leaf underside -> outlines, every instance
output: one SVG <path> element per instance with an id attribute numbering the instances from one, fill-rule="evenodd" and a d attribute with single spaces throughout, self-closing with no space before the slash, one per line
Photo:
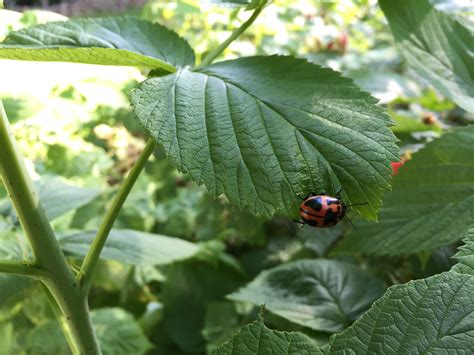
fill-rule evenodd
<path id="1" fill-rule="evenodd" d="M 331 70 L 291 57 L 272 56 L 244 58 L 218 63 L 193 72 L 185 69 L 171 75 L 146 80 L 132 93 L 132 102 L 136 115 L 142 124 L 164 148 L 180 170 L 189 173 L 198 184 L 204 183 L 213 195 L 225 194 L 231 201 L 242 207 L 247 206 L 252 212 L 269 216 L 276 212 L 295 217 L 298 211 L 298 194 L 324 191 L 334 194 L 342 185 L 346 203 L 369 203 L 355 208 L 367 218 L 375 219 L 383 190 L 389 188 L 391 168 L 389 162 L 398 160 L 398 149 L 393 135 L 388 128 L 391 124 L 390 119 L 369 94 L 363 92 L 348 79 Z"/>
<path id="2" fill-rule="evenodd" d="M 431 142 L 423 149 L 413 155 L 413 159 L 407 162 L 393 179 L 392 191 L 385 193 L 384 203 L 379 216 L 381 221 L 377 224 L 371 224 L 361 221 L 355 225 L 357 229 L 339 244 L 336 251 L 343 252 L 359 252 L 380 255 L 404 255 L 433 250 L 439 247 L 459 240 L 463 234 L 473 226 L 474 203 L 474 141 L 474 125 L 454 130 Z"/>
<path id="3" fill-rule="evenodd" d="M 387 18 L 399 48 L 411 67 L 422 77 L 427 80 L 442 93 L 467 111 L 474 112 L 474 31 L 450 15 L 435 9 L 428 0 L 401 0 L 397 1 L 387 0 L 380 0 L 379 3 Z"/>
<path id="4" fill-rule="evenodd" d="M 159 68 L 173 73 L 176 67 L 181 67 L 194 64 L 194 54 L 188 43 L 166 27 L 146 21 L 131 17 L 110 17 L 108 18 L 89 18 L 47 23 L 10 33 L 0 45 L 0 58 L 7 59 L 38 61 L 56 61 L 108 65 L 147 67 L 154 69 Z"/>

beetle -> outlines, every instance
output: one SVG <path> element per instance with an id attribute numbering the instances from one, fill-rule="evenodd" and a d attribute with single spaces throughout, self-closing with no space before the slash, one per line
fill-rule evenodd
<path id="1" fill-rule="evenodd" d="M 302 198 L 303 202 L 300 205 L 299 211 L 301 220 L 296 222 L 303 224 L 307 224 L 313 227 L 324 228 L 331 227 L 337 224 L 345 217 L 346 211 L 346 206 L 337 192 L 336 197 L 329 196 L 324 192 L 317 194 L 313 192 Z"/>

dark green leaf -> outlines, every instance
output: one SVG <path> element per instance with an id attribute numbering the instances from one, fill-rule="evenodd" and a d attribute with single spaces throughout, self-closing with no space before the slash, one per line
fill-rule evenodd
<path id="1" fill-rule="evenodd" d="M 186 42 L 176 34 L 163 26 L 135 18 L 129 17 L 110 17 L 106 18 L 91 18 L 73 19 L 63 22 L 53 22 L 28 28 L 15 32 L 11 32 L 0 46 L 0 58 L 37 61 L 55 61 L 96 64 L 146 67 L 154 69 L 159 68 L 172 72 L 178 67 L 194 64 L 194 55 L 192 50 Z"/>
<path id="2" fill-rule="evenodd" d="M 390 26 L 400 50 L 407 60 L 410 66 L 442 93 L 467 111 L 474 112 L 474 31 L 449 15 L 435 9 L 428 0 L 401 0 L 397 1 L 389 0 L 380 0 L 379 2 L 389 22 Z"/>
<path id="3" fill-rule="evenodd" d="M 346 252 L 360 252 L 381 255 L 402 255 L 434 250 L 439 247 L 457 241 L 473 225 L 472 216 L 474 212 L 474 136 L 474 125 L 454 130 L 426 145 L 426 147 L 413 155 L 413 159 L 400 168 L 393 181 L 393 191 L 386 193 L 380 215 L 380 223 L 372 224 L 361 222 L 356 225 L 357 229 L 340 243 L 336 250 Z"/>
<path id="4" fill-rule="evenodd" d="M 143 125 L 166 150 L 181 171 L 188 172 L 198 184 L 204 183 L 213 196 L 223 194 L 240 207 L 247 206 L 255 213 L 271 216 L 277 211 L 296 218 L 299 202 L 297 194 L 324 190 L 333 194 L 341 185 L 347 195 L 347 203 L 368 202 L 355 208 L 367 218 L 375 219 L 383 191 L 389 187 L 391 168 L 389 162 L 398 160 L 398 149 L 393 135 L 388 128 L 392 122 L 382 109 L 376 105 L 376 100 L 334 71 L 291 57 L 272 56 L 243 58 L 214 64 L 194 72 L 184 69 L 174 74 L 144 81 L 132 96 L 135 113 Z"/>
<path id="5" fill-rule="evenodd" d="M 308 355 L 312 354 L 316 355 L 324 353 L 305 335 L 297 332 L 285 332 L 272 330 L 266 327 L 263 321 L 263 317 L 260 315 L 256 321 L 243 327 L 229 340 L 217 349 L 212 352 L 212 355 L 238 355 L 242 354 L 251 355 L 279 355 L 283 354 L 292 355 Z"/>
<path id="6" fill-rule="evenodd" d="M 474 332 L 474 303 L 471 298 L 474 293 L 474 277 L 470 275 L 464 275 L 453 272 L 448 272 L 426 279 L 413 281 L 406 284 L 393 286 L 387 292 L 362 318 L 344 332 L 336 335 L 331 339 L 330 354 L 409 354 L 456 354 L 469 353 L 473 346 Z"/>
<path id="7" fill-rule="evenodd" d="M 101 347 L 103 355 L 128 355 L 132 354 L 137 355 L 145 354 L 150 349 L 151 345 L 143 333 L 139 325 L 131 314 L 120 308 L 105 308 L 92 311 L 91 317 L 94 324 L 96 333 Z"/>
<path id="8" fill-rule="evenodd" d="M 317 330 L 331 332 L 340 331 L 348 326 L 365 312 L 376 299 L 383 295 L 384 289 L 383 283 L 354 265 L 334 260 L 316 259 L 318 260 L 301 260 L 283 265 L 261 273 L 252 283 L 227 297 L 237 301 L 246 301 L 258 305 L 264 304 L 268 310 L 295 323 Z"/>
<path id="9" fill-rule="evenodd" d="M 192 259 L 167 266 L 165 272 L 167 280 L 162 287 L 161 300 L 165 306 L 163 313 L 163 324 L 167 334 L 180 348 L 188 352 L 201 352 L 205 350 L 205 342 L 202 332 L 204 325 L 206 310 L 206 306 L 209 302 L 223 300 L 226 295 L 242 285 L 242 276 L 231 267 L 220 261 L 214 259 L 214 262 L 207 262 L 196 259 Z"/>
<path id="10" fill-rule="evenodd" d="M 131 230 L 125 230 L 113 229 L 111 232 L 101 253 L 101 258 L 115 260 L 128 264 L 137 265 L 158 265 L 165 264 L 188 258 L 198 253 L 199 247 L 194 244 L 181 239 Z M 63 249 L 76 255 L 85 256 L 88 251 L 96 233 L 97 232 L 78 232 L 60 237 L 60 244 Z"/>
<path id="11" fill-rule="evenodd" d="M 463 239 L 464 245 L 460 247 L 454 257 L 458 262 L 453 268 L 454 271 L 461 273 L 465 273 L 469 274 L 474 275 L 474 228 L 468 231 Z"/>
<path id="12" fill-rule="evenodd" d="M 152 346 L 143 333 L 138 324 L 132 315 L 120 308 L 105 308 L 92 311 L 91 316 L 99 343 L 103 354 L 106 355 L 128 355 L 133 354 L 139 355 L 144 354 Z M 49 321 L 42 324 L 31 332 L 28 337 L 28 348 L 32 354 L 57 354 L 68 353 L 68 346 L 57 321 Z"/>

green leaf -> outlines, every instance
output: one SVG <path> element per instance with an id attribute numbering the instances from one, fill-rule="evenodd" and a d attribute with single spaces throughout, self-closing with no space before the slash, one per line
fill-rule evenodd
<path id="1" fill-rule="evenodd" d="M 227 297 L 233 300 L 250 302 L 256 305 L 265 304 L 266 309 L 295 323 L 317 330 L 331 332 L 340 331 L 348 326 L 365 312 L 376 299 L 383 295 L 384 289 L 383 283 L 366 272 L 354 265 L 339 261 L 320 259 L 313 260 L 301 260 L 283 265 L 261 273 L 257 278 L 245 287 Z"/>
<path id="2" fill-rule="evenodd" d="M 457 253 L 453 257 L 459 262 L 451 269 L 456 272 L 469 274 L 474 275 L 474 229 L 470 229 L 466 234 L 463 240 L 465 244 L 459 248 Z"/>
<path id="3" fill-rule="evenodd" d="M 398 160 L 398 149 L 393 135 L 388 128 L 391 121 L 382 108 L 376 105 L 376 100 L 353 84 L 352 80 L 341 77 L 337 72 L 291 57 L 274 56 L 270 57 L 251 57 L 217 63 L 194 72 L 184 69 L 171 75 L 146 80 L 131 95 L 136 115 L 143 125 L 164 148 L 180 170 L 189 173 L 198 184 L 204 183 L 209 191 L 216 196 L 223 193 L 241 208 L 247 206 L 252 212 L 270 216 L 277 212 L 293 217 L 297 217 L 299 201 L 297 194 L 323 190 L 333 194 L 341 185 L 347 195 L 346 202 L 369 202 L 355 208 L 367 218 L 375 219 L 383 191 L 389 187 L 391 168 L 389 162 Z"/>
<path id="4" fill-rule="evenodd" d="M 91 317 L 103 355 L 125 355 L 134 354 L 138 355 L 145 354 L 150 349 L 151 345 L 143 333 L 139 325 L 132 315 L 120 308 L 106 308 L 91 311 Z M 31 353 L 52 354 L 59 354 L 68 353 L 68 347 L 66 341 L 57 321 L 47 321 L 34 329 L 28 336 L 28 348 Z"/>
<path id="5" fill-rule="evenodd" d="M 187 352 L 203 352 L 207 346 L 202 332 L 205 325 L 205 317 L 208 303 L 215 301 L 225 301 L 225 296 L 243 284 L 243 277 L 234 268 L 219 260 L 205 261 L 195 258 L 167 266 L 165 270 L 166 281 L 163 285 L 160 301 L 165 305 L 163 312 L 163 326 L 168 337 L 182 349 Z"/>
<path id="6" fill-rule="evenodd" d="M 398 1 L 386 0 L 380 0 L 379 3 L 387 18 L 399 48 L 411 67 L 422 77 L 429 81 L 434 87 L 461 107 L 470 112 L 474 112 L 474 30 L 449 15 L 434 8 L 428 0 L 402 0 Z"/>
<path id="7" fill-rule="evenodd" d="M 105 308 L 92 311 L 91 316 L 103 355 L 125 355 L 134 354 L 138 355 L 145 354 L 151 348 L 151 344 L 144 335 L 142 330 L 137 322 L 131 314 L 120 308 Z"/>
<path id="8" fill-rule="evenodd" d="M 128 264 L 137 265 L 159 265 L 166 264 L 191 257 L 197 253 L 199 249 L 197 245 L 178 238 L 169 237 L 161 235 L 123 229 L 113 229 L 111 232 L 101 253 L 101 258 L 115 260 Z M 61 247 L 65 250 L 76 255 L 85 256 L 91 245 L 96 233 L 97 232 L 79 232 L 62 236 L 59 240 Z"/>
<path id="9" fill-rule="evenodd" d="M 157 24 L 131 17 L 109 17 L 107 18 L 90 18 L 74 19 L 63 22 L 53 22 L 24 29 L 9 34 L 0 46 L 0 58 L 36 61 L 54 61 L 109 65 L 147 67 L 153 69 L 159 68 L 174 73 L 175 68 L 194 64 L 194 54 L 187 42 L 165 27 Z"/>
<path id="10" fill-rule="evenodd" d="M 279 355 L 283 354 L 294 355 L 324 354 L 305 334 L 297 332 L 288 332 L 272 330 L 266 327 L 263 321 L 263 317 L 259 316 L 257 320 L 250 324 L 244 326 L 225 343 L 211 353 L 214 355 L 236 355 L 240 354 L 271 355 Z"/>
<path id="11" fill-rule="evenodd" d="M 342 241 L 335 250 L 342 252 L 360 252 L 379 255 L 404 255 L 433 250 L 457 240 L 473 225 L 472 216 L 474 212 L 474 136 L 474 125 L 454 130 L 431 142 L 423 149 L 414 154 L 412 159 L 405 164 L 394 178 L 392 191 L 385 194 L 382 208 L 380 212 L 380 224 L 370 224 L 362 221 L 356 224 L 357 229 Z"/>
<path id="12" fill-rule="evenodd" d="M 89 203 L 93 200 L 100 194 L 100 190 L 96 189 L 80 187 L 68 184 L 62 181 L 62 179 L 55 177 L 44 177 L 35 183 L 35 188 L 39 195 L 43 207 L 49 220 L 52 220 L 64 214 L 69 211 L 77 209 Z"/>
<path id="13" fill-rule="evenodd" d="M 448 354 L 468 353 L 472 348 L 474 336 L 474 303 L 471 298 L 474 293 L 474 276 L 448 272 L 427 279 L 412 281 L 406 284 L 393 286 L 389 288 L 386 294 L 358 321 L 345 331 L 332 337 L 329 353 L 374 354 Z"/>

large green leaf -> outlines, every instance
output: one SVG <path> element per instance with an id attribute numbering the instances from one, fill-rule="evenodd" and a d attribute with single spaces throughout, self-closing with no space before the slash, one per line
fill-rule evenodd
<path id="1" fill-rule="evenodd" d="M 128 264 L 137 265 L 161 265 L 188 258 L 192 256 L 198 252 L 199 246 L 181 239 L 131 230 L 120 229 L 113 229 L 111 232 L 101 253 L 101 258 L 115 260 Z M 94 232 L 79 232 L 60 237 L 59 241 L 62 248 L 71 253 L 81 256 L 85 256 L 88 251 L 96 233 Z"/>
<path id="2" fill-rule="evenodd" d="M 154 69 L 158 68 L 174 73 L 175 68 L 194 64 L 194 54 L 187 42 L 165 27 L 157 24 L 131 17 L 109 17 L 107 18 L 90 18 L 74 19 L 63 22 L 53 22 L 24 29 L 9 34 L 0 46 L 0 58 L 9 59 L 37 61 L 54 61 L 111 65 L 147 67 Z"/>
<path id="3" fill-rule="evenodd" d="M 290 355 L 308 355 L 312 354 L 316 355 L 324 353 L 305 335 L 298 332 L 285 332 L 272 330 L 266 327 L 263 321 L 263 317 L 259 316 L 257 320 L 250 324 L 244 326 L 226 342 L 212 352 L 212 355 L 237 355 L 241 354 L 256 355 L 279 355 L 283 354 Z"/>
<path id="4" fill-rule="evenodd" d="M 398 160 L 398 149 L 393 135 L 388 128 L 392 123 L 382 108 L 376 105 L 376 100 L 336 72 L 302 60 L 283 56 L 251 57 L 217 63 L 193 72 L 185 69 L 171 75 L 146 80 L 131 95 L 136 115 L 143 125 L 166 150 L 181 171 L 188 172 L 197 183 L 204 183 L 213 195 L 223 194 L 241 207 L 248 206 L 253 212 L 270 216 L 277 211 L 293 217 L 297 215 L 299 201 L 296 194 L 324 190 L 333 194 L 341 185 L 345 190 L 347 202 L 365 202 L 369 204 L 355 207 L 368 218 L 375 219 L 383 191 L 389 187 L 391 168 L 389 162 Z"/>
<path id="5" fill-rule="evenodd" d="M 393 191 L 385 193 L 383 206 L 380 212 L 380 223 L 372 224 L 361 222 L 356 225 L 356 231 L 345 238 L 336 250 L 382 255 L 398 255 L 430 251 L 459 239 L 474 223 L 472 216 L 474 212 L 474 145 L 474 125 L 453 130 L 428 144 L 400 169 L 393 181 Z"/>
<path id="6" fill-rule="evenodd" d="M 434 8 L 428 0 L 401 0 L 397 1 L 387 0 L 380 0 L 379 2 L 389 22 L 390 26 L 400 50 L 407 60 L 410 66 L 442 93 L 467 111 L 474 112 L 474 34 L 473 27 L 467 26 L 449 15 Z"/>
<path id="7" fill-rule="evenodd" d="M 442 354 L 468 354 L 473 349 L 474 329 L 474 303 L 471 298 L 474 293 L 474 276 L 452 272 L 448 272 L 426 279 L 414 281 L 405 284 L 391 287 L 383 297 L 357 322 L 345 331 L 332 337 L 329 353 L 334 354 Z"/>
<path id="8" fill-rule="evenodd" d="M 471 229 L 466 233 L 465 238 L 463 238 L 464 245 L 460 247 L 454 257 L 458 262 L 451 270 L 462 273 L 466 273 L 474 275 L 474 229 Z"/>
<path id="9" fill-rule="evenodd" d="M 264 304 L 268 310 L 293 322 L 318 330 L 330 332 L 340 331 L 348 326 L 365 312 L 376 299 L 383 295 L 384 289 L 383 283 L 354 265 L 334 260 L 317 259 L 315 260 L 301 260 L 283 265 L 261 273 L 252 283 L 227 297 L 239 301 L 247 301 L 257 305 Z"/>

